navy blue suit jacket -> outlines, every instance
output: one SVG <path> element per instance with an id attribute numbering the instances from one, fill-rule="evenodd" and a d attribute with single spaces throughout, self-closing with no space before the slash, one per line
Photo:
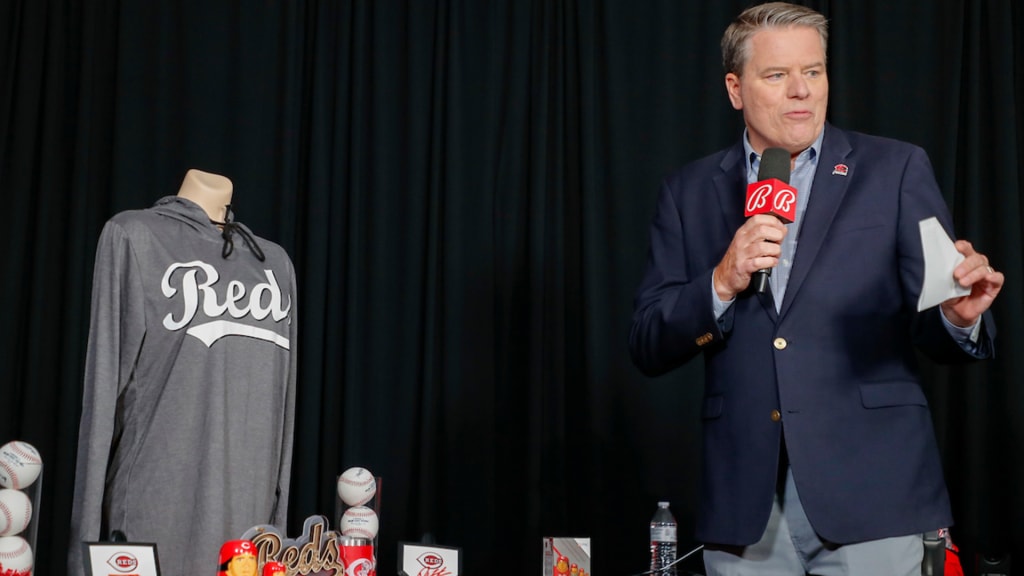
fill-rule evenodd
<path id="1" fill-rule="evenodd" d="M 772 508 L 782 437 L 807 517 L 822 538 L 839 544 L 924 532 L 953 524 L 929 410 L 915 363 L 915 346 L 941 363 L 971 359 L 945 330 L 937 307 L 918 313 L 916 308 L 924 271 L 918 221 L 935 216 L 953 239 L 952 222 L 924 150 L 910 144 L 827 127 L 785 297 L 778 314 L 770 293 L 741 292 L 720 322 L 714 317 L 711 275 L 743 221 L 746 174 L 742 142 L 686 166 L 664 181 L 652 227 L 648 267 L 637 294 L 629 347 L 635 364 L 647 375 L 660 375 L 703 353 L 706 378 L 703 399 L 703 459 L 698 539 L 712 544 L 749 545 L 760 539 Z M 984 351 L 991 351 L 995 325 L 986 313 L 980 342 Z"/>

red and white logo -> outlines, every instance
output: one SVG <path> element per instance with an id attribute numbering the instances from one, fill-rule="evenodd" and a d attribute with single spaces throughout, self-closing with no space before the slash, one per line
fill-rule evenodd
<path id="1" fill-rule="evenodd" d="M 758 214 L 770 214 L 774 215 L 784 222 L 789 223 L 793 222 L 795 218 L 797 197 L 795 188 L 780 180 L 773 178 L 753 183 L 748 185 L 744 216 L 748 217 Z"/>
<path id="2" fill-rule="evenodd" d="M 107 564 L 112 567 L 115 571 L 126 573 L 132 572 L 138 568 L 139 563 L 137 558 L 132 554 L 128 552 L 116 552 L 107 560 Z"/>
<path id="3" fill-rule="evenodd" d="M 416 559 L 425 568 L 432 569 L 440 567 L 444 564 L 444 559 L 438 554 L 431 552 L 425 552 Z"/>
<path id="4" fill-rule="evenodd" d="M 443 556 L 435 552 L 427 551 L 420 555 L 417 560 L 422 567 L 415 576 L 451 576 L 452 572 L 445 564 L 445 560 Z"/>
<path id="5" fill-rule="evenodd" d="M 345 576 L 370 576 L 373 572 L 373 562 L 367 558 L 361 558 L 357 559 L 346 567 L 344 572 Z"/>
<path id="6" fill-rule="evenodd" d="M 832 174 L 835 175 L 847 176 L 849 169 L 847 165 L 843 164 L 836 164 Z"/>

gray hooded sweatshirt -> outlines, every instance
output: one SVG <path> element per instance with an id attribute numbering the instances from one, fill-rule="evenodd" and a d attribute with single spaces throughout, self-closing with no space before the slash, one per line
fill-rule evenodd
<path id="1" fill-rule="evenodd" d="M 271 524 L 285 532 L 292 450 L 296 372 L 295 274 L 289 257 L 279 245 L 254 237 L 244 225 L 231 223 L 227 240 L 198 204 L 169 195 L 149 209 L 121 212 L 105 223 L 96 253 L 69 554 L 69 574 L 84 574 L 82 542 L 104 541 L 117 529 L 132 542 L 156 543 L 163 576 L 216 574 L 220 546 L 256 525 Z"/>

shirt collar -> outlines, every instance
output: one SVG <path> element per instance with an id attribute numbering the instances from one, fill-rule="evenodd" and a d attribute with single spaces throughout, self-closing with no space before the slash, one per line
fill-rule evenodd
<path id="1" fill-rule="evenodd" d="M 745 152 L 745 158 L 747 158 L 747 164 L 748 174 L 752 174 L 751 179 L 755 179 L 759 168 L 761 155 L 756 153 L 753 149 L 749 141 L 749 132 L 745 127 L 742 140 Z M 798 155 L 796 161 L 798 165 L 808 161 L 816 160 L 819 156 L 824 134 L 824 126 L 818 136 L 812 144 Z"/>

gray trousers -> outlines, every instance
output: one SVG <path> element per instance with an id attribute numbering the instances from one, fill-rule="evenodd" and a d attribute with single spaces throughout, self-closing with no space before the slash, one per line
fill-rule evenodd
<path id="1" fill-rule="evenodd" d="M 768 525 L 760 541 L 750 546 L 740 547 L 706 546 L 703 555 L 707 576 L 922 576 L 923 540 L 920 534 L 842 545 L 822 541 L 811 527 L 800 502 L 791 471 L 787 469 L 784 490 L 775 499 Z"/>

